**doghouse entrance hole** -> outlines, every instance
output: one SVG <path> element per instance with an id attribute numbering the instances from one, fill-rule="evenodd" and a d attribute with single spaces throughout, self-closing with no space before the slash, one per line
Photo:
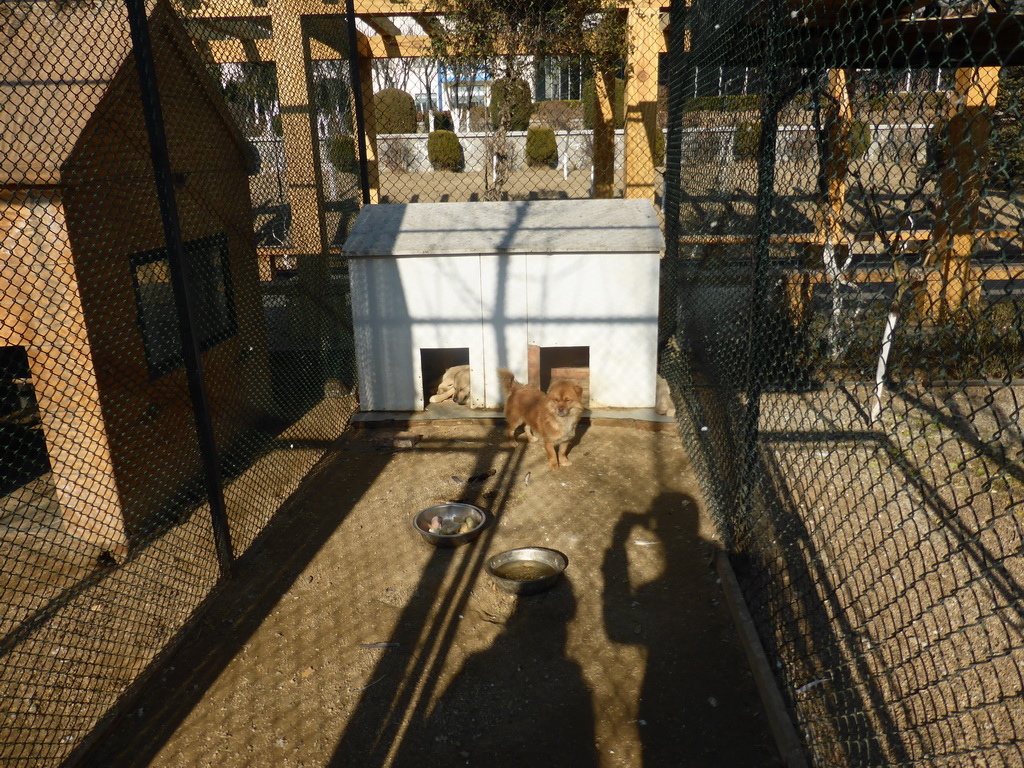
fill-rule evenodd
<path id="1" fill-rule="evenodd" d="M 536 381 L 542 390 L 547 391 L 552 380 L 567 379 L 580 385 L 583 390 L 583 405 L 589 408 L 590 398 L 590 390 L 589 347 L 583 345 L 577 347 L 540 347 L 538 357 L 538 369 L 535 376 L 531 370 L 531 382 Z"/>
<path id="2" fill-rule="evenodd" d="M 26 348 L 19 346 L 1 346 L 0 351 L 0 445 L 5 449 L 0 451 L 0 496 L 5 495 L 51 471 L 50 463 L 40 417 Z"/>
<path id="3" fill-rule="evenodd" d="M 428 407 L 430 398 L 435 394 L 446 370 L 450 367 L 469 364 L 469 348 L 422 348 L 420 352 L 420 361 L 423 387 L 422 396 L 423 408 Z"/>

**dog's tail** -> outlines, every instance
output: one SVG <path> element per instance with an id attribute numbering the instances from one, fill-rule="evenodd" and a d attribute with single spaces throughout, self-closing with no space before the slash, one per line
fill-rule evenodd
<path id="1" fill-rule="evenodd" d="M 518 382 L 515 381 L 513 373 L 508 368 L 499 368 L 497 370 L 499 379 L 501 383 L 504 394 L 507 396 L 518 386 Z"/>

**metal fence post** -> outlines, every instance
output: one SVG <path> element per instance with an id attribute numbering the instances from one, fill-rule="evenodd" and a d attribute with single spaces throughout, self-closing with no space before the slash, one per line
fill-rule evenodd
<path id="1" fill-rule="evenodd" d="M 350 79 L 352 84 L 352 89 L 354 104 L 357 139 L 359 150 L 359 162 L 360 186 L 363 204 L 368 205 L 371 201 L 369 183 L 369 178 L 362 85 L 360 74 L 357 33 L 355 19 L 354 0 L 346 0 L 347 27 L 349 47 Z"/>
<path id="2" fill-rule="evenodd" d="M 663 353 L 665 346 L 678 330 L 680 265 L 679 260 L 681 173 L 681 161 L 683 89 L 670 86 L 667 101 L 667 131 L 662 190 L 662 210 L 664 218 L 665 252 L 661 272 L 661 318 L 659 324 L 658 355 Z M 683 33 L 685 8 L 682 0 L 673 0 L 670 9 L 670 25 L 680 33 L 671 35 L 667 56 L 668 82 L 675 83 L 682 68 L 686 52 L 686 37 Z"/>
<path id="3" fill-rule="evenodd" d="M 778 119 L 783 99 L 779 69 L 779 34 L 783 16 L 778 0 L 774 0 L 769 6 L 770 19 L 765 26 L 767 30 L 764 93 L 761 106 L 761 128 L 758 146 L 758 169 L 752 280 L 749 315 L 748 364 L 745 388 L 747 399 L 742 430 L 743 462 L 740 487 L 740 506 L 742 519 L 746 519 L 752 509 L 757 461 L 757 443 L 759 439 L 760 401 L 764 386 L 766 353 L 759 329 L 764 322 L 771 246 L 772 216 L 775 200 L 776 144 L 778 129 Z"/>
<path id="4" fill-rule="evenodd" d="M 144 0 L 125 0 L 139 79 L 142 105 L 149 142 L 157 194 L 165 236 L 170 274 L 182 337 L 183 356 L 195 418 L 211 514 L 212 528 L 222 575 L 231 575 L 233 556 L 220 476 L 219 461 L 203 373 L 200 347 L 196 331 L 195 301 L 186 276 L 183 244 L 157 82 L 152 46 Z"/>
<path id="5" fill-rule="evenodd" d="M 666 260 L 672 263 L 678 258 L 679 232 L 681 155 L 684 90 L 676 84 L 681 73 L 686 54 L 685 9 L 683 0 L 673 0 L 670 9 L 670 23 L 674 32 L 670 38 L 667 60 L 670 86 L 667 99 L 667 129 L 665 163 L 663 183 L 663 211 L 665 220 Z"/>

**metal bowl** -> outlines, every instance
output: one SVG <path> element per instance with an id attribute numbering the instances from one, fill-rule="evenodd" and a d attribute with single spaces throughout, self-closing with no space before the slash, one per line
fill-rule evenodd
<path id="1" fill-rule="evenodd" d="M 568 565 L 568 559 L 566 555 L 556 550 L 542 547 L 523 547 L 502 552 L 491 557 L 486 563 L 486 571 L 502 589 L 514 594 L 532 594 L 545 590 L 554 584 Z"/>
<path id="2" fill-rule="evenodd" d="M 476 506 L 462 503 L 450 503 L 428 507 L 415 514 L 412 519 L 413 528 L 429 543 L 438 547 L 456 547 L 477 538 L 489 522 L 488 514 Z M 469 528 L 459 532 L 459 528 Z M 432 521 L 435 525 L 432 531 Z M 435 524 L 440 522 L 440 528 Z"/>

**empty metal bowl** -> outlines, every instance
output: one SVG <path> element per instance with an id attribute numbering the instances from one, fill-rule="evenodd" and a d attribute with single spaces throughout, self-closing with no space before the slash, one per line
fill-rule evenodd
<path id="1" fill-rule="evenodd" d="M 491 557 L 486 563 L 486 571 L 502 589 L 514 594 L 532 594 L 545 590 L 554 584 L 568 565 L 568 559 L 566 555 L 556 550 L 542 547 L 523 547 L 502 552 Z"/>
<path id="2" fill-rule="evenodd" d="M 439 547 L 455 547 L 477 538 L 489 521 L 487 513 L 475 506 L 462 503 L 449 503 L 429 507 L 418 512 L 412 518 L 413 527 L 428 543 Z"/>

